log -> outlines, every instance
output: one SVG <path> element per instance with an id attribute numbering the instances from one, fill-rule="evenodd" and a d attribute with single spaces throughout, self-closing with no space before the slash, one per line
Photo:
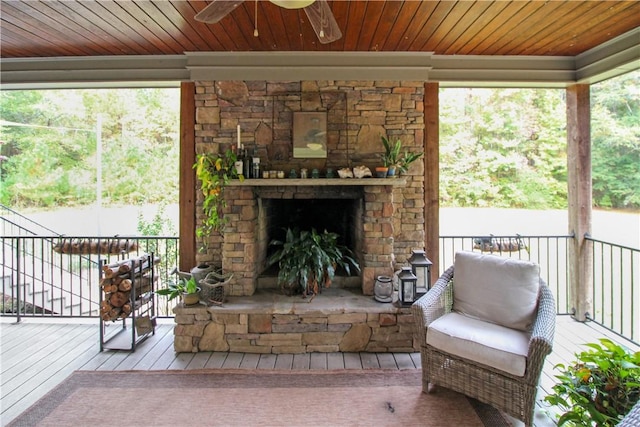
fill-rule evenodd
<path id="1" fill-rule="evenodd" d="M 63 254 L 90 255 L 88 254 L 108 254 L 117 255 L 138 250 L 138 244 L 135 240 L 114 238 L 102 239 L 77 239 L 63 238 L 53 246 L 53 251 Z"/>
<path id="2" fill-rule="evenodd" d="M 117 289 L 122 292 L 126 292 L 130 291 L 132 287 L 132 283 L 130 279 L 124 279 L 117 285 Z"/>
<path id="3" fill-rule="evenodd" d="M 120 292 L 115 292 L 110 295 L 109 301 L 113 307 L 121 308 L 129 299 L 129 297 L 128 293 Z"/>

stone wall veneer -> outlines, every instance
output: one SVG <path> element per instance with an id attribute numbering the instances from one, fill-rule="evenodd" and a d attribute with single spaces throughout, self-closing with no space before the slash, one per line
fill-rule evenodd
<path id="1" fill-rule="evenodd" d="M 219 152 L 236 143 L 237 125 L 241 125 L 243 145 L 260 157 L 262 169 L 288 170 L 302 168 L 317 169 L 352 167 L 363 164 L 373 170 L 380 163 L 379 156 L 383 150 L 380 138 L 384 134 L 393 141 L 400 139 L 408 150 L 423 152 L 424 125 L 423 121 L 424 83 L 420 81 L 304 81 L 285 82 L 259 81 L 196 81 L 196 153 Z M 411 255 L 411 249 L 424 247 L 424 166 L 420 160 L 414 164 L 405 176 L 406 185 L 397 187 L 385 186 L 364 187 L 365 214 L 363 218 L 362 266 L 362 290 L 365 295 L 372 294 L 375 277 L 381 274 L 392 275 L 394 262 L 401 264 Z M 260 204 L 253 187 L 226 187 L 225 193 L 228 203 L 225 215 L 229 221 L 223 236 L 213 235 L 205 243 L 206 251 L 196 254 L 197 262 L 212 262 L 235 275 L 229 290 L 230 295 L 252 295 L 255 290 L 256 275 L 260 273 L 264 263 L 263 251 L 266 237 L 259 228 Z M 300 111 L 327 111 L 327 159 L 293 159 L 292 134 L 293 113 Z M 201 206 L 202 196 L 198 193 L 197 203 Z"/>

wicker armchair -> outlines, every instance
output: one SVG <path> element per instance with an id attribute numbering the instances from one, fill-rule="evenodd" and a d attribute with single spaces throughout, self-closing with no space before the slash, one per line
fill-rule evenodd
<path id="1" fill-rule="evenodd" d="M 483 324 L 457 345 L 466 357 L 443 350 L 429 343 L 435 340 L 429 334 L 433 322 L 442 317 L 455 311 L 453 294 L 455 290 L 454 269 L 459 261 L 456 253 L 456 261 L 453 266 L 446 270 L 429 291 L 411 306 L 416 326 L 415 335 L 421 349 L 422 379 L 423 392 L 428 392 L 436 385 L 451 389 L 488 404 L 524 422 L 526 426 L 532 426 L 537 388 L 545 357 L 551 352 L 555 327 L 555 305 L 553 297 L 548 287 L 538 274 L 537 299 L 534 291 L 531 309 L 531 322 L 522 333 L 521 342 L 521 375 L 507 372 L 497 367 L 502 365 L 500 354 L 496 358 L 494 349 L 487 350 L 489 357 L 485 354 L 483 363 L 473 359 L 476 353 L 485 353 L 485 347 L 492 347 L 495 342 L 507 341 L 511 338 L 497 339 L 493 338 L 482 344 L 473 343 L 471 337 L 484 334 Z M 487 329 L 495 329 L 499 335 L 502 326 L 487 325 Z M 473 275 L 474 286 L 479 289 L 478 277 Z M 516 259 L 508 262 L 521 262 Z"/>

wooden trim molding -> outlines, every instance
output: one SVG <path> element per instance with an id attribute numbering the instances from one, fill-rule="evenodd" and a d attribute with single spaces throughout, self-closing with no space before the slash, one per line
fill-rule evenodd
<path id="1" fill-rule="evenodd" d="M 131 55 L 31 58 L 3 58 L 0 76 L 4 89 L 26 89 L 112 87 L 153 87 L 171 85 L 176 86 L 180 81 L 225 80 L 393 80 L 438 81 L 443 86 L 488 87 L 564 87 L 577 83 L 592 83 L 640 68 L 640 29 L 635 29 L 575 57 L 563 56 L 436 55 L 431 52 L 189 52 L 176 55 Z"/>

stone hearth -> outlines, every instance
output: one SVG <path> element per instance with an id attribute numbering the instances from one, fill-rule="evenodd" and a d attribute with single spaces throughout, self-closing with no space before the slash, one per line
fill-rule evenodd
<path id="1" fill-rule="evenodd" d="M 202 304 L 188 308 L 180 304 L 174 308 L 176 326 L 174 330 L 174 348 L 177 352 L 222 351 L 253 353 L 363 352 L 414 352 L 418 348 L 413 341 L 413 319 L 409 308 L 399 307 L 392 303 L 380 303 L 369 297 L 361 295 L 359 291 L 328 288 L 310 302 L 298 296 L 285 296 L 276 291 L 259 290 L 252 296 L 232 297 L 222 306 L 208 307 Z"/>

